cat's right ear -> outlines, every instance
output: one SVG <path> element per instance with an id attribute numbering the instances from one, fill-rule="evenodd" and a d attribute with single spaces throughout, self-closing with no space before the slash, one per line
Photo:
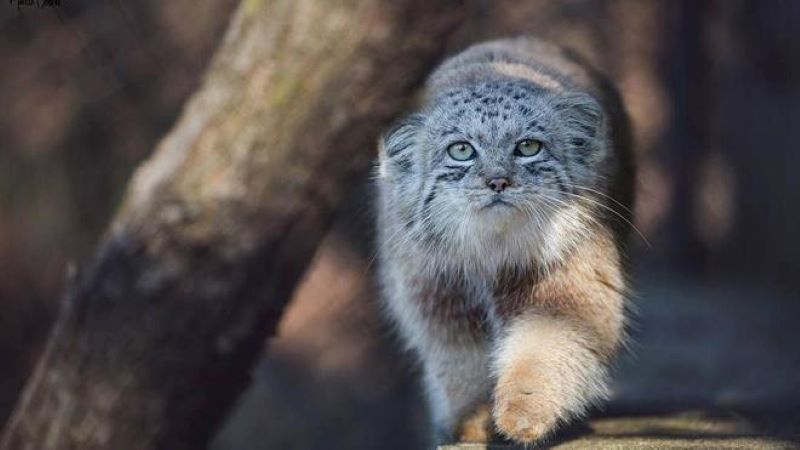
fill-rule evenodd
<path id="1" fill-rule="evenodd" d="M 384 179 L 391 179 L 410 174 L 413 170 L 415 162 L 413 148 L 417 143 L 418 135 L 424 120 L 424 116 L 420 114 L 411 114 L 395 122 L 381 137 L 379 143 L 379 178 Z"/>

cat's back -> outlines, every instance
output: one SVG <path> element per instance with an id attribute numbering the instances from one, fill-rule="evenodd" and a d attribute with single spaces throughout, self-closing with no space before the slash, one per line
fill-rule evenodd
<path id="1" fill-rule="evenodd" d="M 532 83 L 552 92 L 585 91 L 599 96 L 603 89 L 593 70 L 583 61 L 572 52 L 554 44 L 532 37 L 524 37 L 495 40 L 475 45 L 447 60 L 436 69 L 429 79 L 426 88 L 428 98 L 434 97 L 440 92 L 470 84 L 493 81 L 501 79 L 518 79 Z"/>

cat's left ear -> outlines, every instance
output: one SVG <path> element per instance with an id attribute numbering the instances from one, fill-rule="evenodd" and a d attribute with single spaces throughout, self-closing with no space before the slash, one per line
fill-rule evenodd
<path id="1" fill-rule="evenodd" d="M 574 144 L 581 146 L 581 140 L 593 140 L 597 138 L 605 123 L 605 113 L 599 101 L 593 96 L 589 94 L 581 92 L 571 92 L 558 98 L 556 105 L 556 110 L 560 113 L 568 128 L 571 135 L 573 136 Z"/>
<path id="2" fill-rule="evenodd" d="M 414 170 L 414 148 L 417 142 L 418 132 L 425 118 L 420 114 L 412 114 L 395 122 L 381 137 L 379 141 L 379 165 L 378 169 L 379 177 L 387 180 L 409 174 Z"/>

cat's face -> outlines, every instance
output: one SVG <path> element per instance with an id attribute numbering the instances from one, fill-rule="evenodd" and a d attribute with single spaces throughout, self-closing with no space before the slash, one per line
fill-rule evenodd
<path id="1" fill-rule="evenodd" d="M 605 138 L 603 113 L 598 103 L 587 94 L 560 94 L 511 80 L 477 84 L 441 93 L 420 113 L 409 118 L 387 134 L 383 144 L 381 171 L 389 197 L 421 239 L 446 248 L 472 248 L 477 252 L 489 251 L 488 246 L 494 246 L 511 259 L 526 256 L 512 253 L 531 253 L 529 247 L 547 245 L 539 238 L 557 223 L 559 213 L 567 211 L 584 189 L 600 189 L 604 161 L 608 153 Z"/>

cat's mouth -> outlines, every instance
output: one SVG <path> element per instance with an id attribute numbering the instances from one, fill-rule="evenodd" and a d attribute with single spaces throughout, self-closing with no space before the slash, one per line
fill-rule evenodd
<path id="1" fill-rule="evenodd" d="M 482 207 L 483 209 L 504 208 L 512 208 L 515 206 L 499 196 L 495 196 L 490 200 Z"/>

